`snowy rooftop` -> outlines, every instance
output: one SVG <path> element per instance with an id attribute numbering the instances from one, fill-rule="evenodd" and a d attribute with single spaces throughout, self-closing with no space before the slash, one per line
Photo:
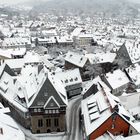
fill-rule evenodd
<path id="1" fill-rule="evenodd" d="M 84 34 L 85 33 L 81 33 L 77 36 L 80 38 L 93 38 L 93 34 L 88 34 L 90 33 Z"/>
<path id="2" fill-rule="evenodd" d="M 76 28 L 75 28 L 71 34 L 72 38 L 74 36 L 78 36 L 81 32 L 83 29 L 83 28 L 78 27 Z"/>
<path id="3" fill-rule="evenodd" d="M 117 70 L 116 70 L 112 72 L 107 73 L 105 76 L 105 77 L 107 81 L 110 85 L 112 88 L 113 89 L 119 88 L 120 87 L 124 85 L 129 83 L 130 82 L 126 74 L 119 69 Z"/>
<path id="4" fill-rule="evenodd" d="M 66 55 L 65 60 L 66 61 L 73 64 L 82 68 L 86 63 L 88 59 L 84 56 L 76 53 L 72 52 L 69 51 Z"/>
<path id="5" fill-rule="evenodd" d="M 82 109 L 82 113 L 84 117 L 84 121 L 86 134 L 88 136 L 94 131 L 101 125 L 111 116 L 113 112 L 110 109 L 110 107 L 113 108 L 117 105 L 118 105 L 119 110 L 118 114 L 122 116 L 123 118 L 123 115 L 127 116 L 132 119 L 129 120 L 133 120 L 134 118 L 125 110 L 123 106 L 119 105 L 120 101 L 120 100 L 109 92 L 108 92 L 101 90 L 100 91 L 95 94 L 96 95 L 91 95 L 91 96 L 83 100 L 81 104 Z"/>
<path id="6" fill-rule="evenodd" d="M 130 67 L 125 69 L 132 80 L 136 86 L 139 86 L 140 84 L 140 65 L 138 64 L 133 65 L 135 66 L 130 66 Z"/>
<path id="7" fill-rule="evenodd" d="M 9 116 L 5 114 L 1 113 L 1 110 L 0 112 L 0 128 L 1 128 L 3 132 L 2 132 L 3 134 L 0 133 L 0 139 L 3 140 L 8 140 L 12 138 L 12 139 L 17 140 L 25 140 L 25 137 L 23 133 L 19 128 L 14 120 Z"/>
<path id="8" fill-rule="evenodd" d="M 140 61 L 140 42 L 138 41 L 134 41 L 136 40 L 132 41 L 126 41 L 125 46 L 126 48 L 132 63 L 136 63 Z"/>
<path id="9" fill-rule="evenodd" d="M 28 38 L 5 38 L 3 42 L 2 41 L 2 46 L 6 47 L 15 46 L 25 46 L 32 43 L 30 41 Z"/>
<path id="10" fill-rule="evenodd" d="M 82 94 L 85 94 L 86 92 L 93 84 L 97 85 L 98 90 L 100 90 L 99 82 L 102 86 L 103 86 L 106 91 L 111 91 L 109 87 L 103 82 L 99 76 L 94 79 L 89 81 L 84 82 L 83 85 L 83 89 Z"/>
<path id="11" fill-rule="evenodd" d="M 79 69 L 73 69 L 75 70 L 70 70 L 62 72 L 59 72 L 55 73 L 55 77 L 59 79 L 63 85 L 67 86 L 76 84 L 81 83 L 82 83 L 82 81 Z"/>
<path id="12" fill-rule="evenodd" d="M 112 63 L 114 60 L 116 56 L 116 53 L 98 53 L 94 54 L 86 54 L 85 57 L 87 57 L 89 60 L 91 64 L 104 63 L 108 62 Z"/>

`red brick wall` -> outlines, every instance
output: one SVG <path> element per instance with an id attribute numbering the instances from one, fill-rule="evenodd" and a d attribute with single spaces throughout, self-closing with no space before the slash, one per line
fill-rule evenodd
<path id="1" fill-rule="evenodd" d="M 113 120 L 111 116 L 106 122 L 105 122 L 97 129 L 90 135 L 90 140 L 93 140 L 102 135 L 107 131 L 108 131 L 114 135 L 122 134 L 122 132 L 124 136 L 127 136 L 129 131 L 129 124 L 125 121 L 124 121 L 118 114 L 113 122 Z M 112 129 L 112 125 L 113 123 L 115 127 L 113 128 L 115 129 Z"/>

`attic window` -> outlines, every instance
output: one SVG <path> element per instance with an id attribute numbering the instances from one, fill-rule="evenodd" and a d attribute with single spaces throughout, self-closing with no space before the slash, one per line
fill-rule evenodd
<path id="1" fill-rule="evenodd" d="M 68 83 L 68 80 L 65 80 L 65 83 Z"/>
<path id="2" fill-rule="evenodd" d="M 50 106 L 53 107 L 54 105 L 54 103 L 51 103 Z"/>
<path id="3" fill-rule="evenodd" d="M 76 81 L 79 79 L 76 77 L 75 80 Z"/>
<path id="4" fill-rule="evenodd" d="M 44 96 L 48 96 L 48 93 L 46 92 L 44 92 Z"/>
<path id="5" fill-rule="evenodd" d="M 70 82 L 73 82 L 73 79 L 71 77 Z"/>

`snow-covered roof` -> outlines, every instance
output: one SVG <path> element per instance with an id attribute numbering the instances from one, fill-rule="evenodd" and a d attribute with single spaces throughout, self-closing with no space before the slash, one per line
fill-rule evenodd
<path id="1" fill-rule="evenodd" d="M 58 37 L 58 35 L 56 38 L 59 44 L 60 43 L 73 43 L 73 39 L 69 36 L 62 36 Z"/>
<path id="2" fill-rule="evenodd" d="M 119 88 L 120 87 L 124 85 L 129 83 L 130 82 L 127 76 L 124 72 L 119 69 L 112 72 L 108 72 L 110 73 L 105 74 L 105 77 L 107 81 L 112 88 L 113 89 Z"/>
<path id="3" fill-rule="evenodd" d="M 93 34 L 85 33 L 80 33 L 78 36 L 78 38 L 93 38 Z"/>
<path id="4" fill-rule="evenodd" d="M 58 94 L 65 104 L 66 105 L 68 105 L 68 102 L 66 90 L 64 86 L 60 81 L 59 79 L 55 78 L 53 74 L 52 73 L 48 73 L 48 77 L 50 81 L 56 90 Z"/>
<path id="5" fill-rule="evenodd" d="M 5 64 L 7 64 L 10 68 L 14 69 L 17 68 L 22 68 L 24 66 L 24 62 L 25 63 L 23 58 L 19 58 L 21 59 L 8 59 L 4 60 Z"/>
<path id="6" fill-rule="evenodd" d="M 83 28 L 78 27 L 76 28 L 75 28 L 71 34 L 72 38 L 74 36 L 78 36 L 81 32 L 83 29 Z"/>
<path id="7" fill-rule="evenodd" d="M 125 46 L 126 48 L 132 63 L 136 63 L 140 61 L 140 41 L 137 41 L 133 40 L 135 41 L 130 40 L 132 41 L 127 41 L 125 42 Z"/>
<path id="8" fill-rule="evenodd" d="M 103 53 L 89 54 L 85 54 L 85 58 L 86 56 L 89 60 L 91 64 L 105 63 L 108 62 L 112 63 L 114 60 L 116 56 L 116 53 L 111 53 L 107 52 L 109 53 Z"/>
<path id="9" fill-rule="evenodd" d="M 138 86 L 140 85 L 140 65 L 139 64 L 135 64 L 135 65 L 132 66 L 132 65 L 129 67 L 125 69 L 128 74 L 135 85 Z"/>
<path id="10" fill-rule="evenodd" d="M 71 52 L 70 51 L 66 54 L 65 61 L 66 61 L 75 65 L 82 68 L 86 63 L 88 59 L 84 56 L 77 53 Z"/>
<path id="11" fill-rule="evenodd" d="M 5 62 L 9 67 L 14 69 L 15 68 L 22 68 L 25 64 L 36 63 L 41 63 L 42 61 L 41 62 L 41 58 L 37 53 L 31 52 L 27 52 L 27 54 L 23 57 L 25 58 L 13 59 L 8 59 L 4 60 Z"/>
<path id="12" fill-rule="evenodd" d="M 61 83 L 65 86 L 74 85 L 75 84 L 82 83 L 82 81 L 79 69 L 72 69 L 74 70 L 69 70 L 55 73 L 55 75 L 54 76 L 59 79 Z"/>
<path id="13" fill-rule="evenodd" d="M 55 29 L 50 29 L 52 30 L 42 30 L 42 33 L 45 37 L 45 35 L 50 36 L 48 35 L 53 36 L 51 35 L 56 36 L 57 34 L 57 33 Z"/>
<path id="14" fill-rule="evenodd" d="M 101 84 L 106 91 L 111 91 L 109 87 L 103 82 L 99 76 L 98 76 L 92 80 L 84 82 L 83 85 L 83 89 L 82 94 L 85 94 L 88 90 L 93 84 L 97 85 L 98 90 L 100 90 L 99 82 Z"/>
<path id="15" fill-rule="evenodd" d="M 8 140 L 12 138 L 12 139 L 17 140 L 25 140 L 25 137 L 23 133 L 19 128 L 15 121 L 8 115 L 1 113 L 1 110 L 0 113 L 0 127 L 2 130 L 2 134 L 0 134 L 0 139 L 3 140 Z"/>
<path id="16" fill-rule="evenodd" d="M 132 135 L 134 136 L 129 136 L 122 139 L 124 140 L 136 140 L 140 139 L 140 135 Z"/>
<path id="17" fill-rule="evenodd" d="M 56 43 L 56 39 L 54 37 L 50 37 L 48 38 L 38 38 L 38 42 L 53 43 Z"/>
<path id="18" fill-rule="evenodd" d="M 27 38 L 5 38 L 3 42 L 2 41 L 2 46 L 5 47 L 16 46 L 20 46 L 18 47 L 23 46 L 30 45 L 31 43 L 31 41 Z"/>
<path id="19" fill-rule="evenodd" d="M 109 92 L 104 90 L 100 90 L 94 95 L 92 95 L 85 99 L 81 102 L 82 114 L 84 118 L 85 131 L 87 136 L 88 136 L 99 127 L 111 116 L 113 112 L 110 110 L 110 106 L 113 109 L 117 104 L 118 108 L 118 114 L 122 117 L 124 118 L 123 115 L 127 116 L 132 119 L 129 120 L 133 120 L 134 118 L 130 115 L 128 111 L 127 112 L 121 104 L 120 106 L 120 100 Z"/>

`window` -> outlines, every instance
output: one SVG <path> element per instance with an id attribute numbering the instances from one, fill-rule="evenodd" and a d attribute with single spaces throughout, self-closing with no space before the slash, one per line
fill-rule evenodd
<path id="1" fill-rule="evenodd" d="M 48 96 L 48 92 L 44 92 L 44 96 Z"/>
<path id="2" fill-rule="evenodd" d="M 44 102 L 43 101 L 39 101 L 38 100 L 37 105 L 42 106 L 40 105 L 44 105 Z"/>
<path id="3" fill-rule="evenodd" d="M 46 126 L 49 127 L 51 126 L 51 119 L 46 119 Z"/>
<path id="4" fill-rule="evenodd" d="M 55 114 L 55 110 L 52 110 L 52 113 Z"/>
<path id="5" fill-rule="evenodd" d="M 43 126 L 43 122 L 42 119 L 39 119 L 38 122 L 38 127 L 42 127 Z"/>
<path id="6" fill-rule="evenodd" d="M 53 113 L 52 112 L 52 110 L 49 110 L 49 114 Z"/>
<path id="7" fill-rule="evenodd" d="M 112 129 L 116 128 L 115 127 L 115 124 L 112 124 L 111 130 Z"/>
<path id="8" fill-rule="evenodd" d="M 34 111 L 35 112 L 39 111 L 35 108 Z"/>
<path id="9" fill-rule="evenodd" d="M 51 103 L 50 106 L 53 107 L 54 105 L 54 103 Z"/>
<path id="10" fill-rule="evenodd" d="M 54 121 L 54 126 L 57 127 L 59 126 L 59 122 L 58 118 L 55 118 Z"/>

